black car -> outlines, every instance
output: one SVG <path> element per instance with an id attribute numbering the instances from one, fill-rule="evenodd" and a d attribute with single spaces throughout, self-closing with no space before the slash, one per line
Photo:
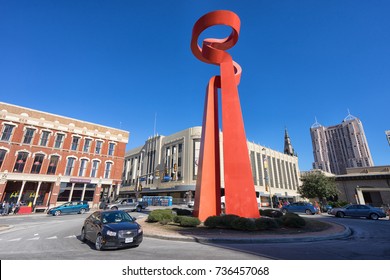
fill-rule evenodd
<path id="1" fill-rule="evenodd" d="M 108 248 L 117 248 L 138 246 L 143 241 L 143 232 L 141 226 L 126 212 L 118 210 L 114 211 L 108 210 L 106 211 L 97 211 L 90 215 L 85 221 L 81 231 L 81 240 L 84 242 L 88 240 L 95 243 L 95 248 L 98 250 L 102 250 Z"/>

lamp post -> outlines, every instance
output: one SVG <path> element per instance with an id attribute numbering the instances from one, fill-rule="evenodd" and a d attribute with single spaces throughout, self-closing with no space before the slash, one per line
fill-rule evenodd
<path id="1" fill-rule="evenodd" d="M 267 150 L 266 148 L 262 148 L 262 149 L 265 153 L 264 165 L 265 181 L 265 185 L 266 191 L 269 191 L 270 199 L 270 205 L 272 209 L 273 207 L 273 199 L 272 195 L 271 186 L 269 184 L 268 164 Z"/>
<path id="2" fill-rule="evenodd" d="M 141 173 L 142 166 L 143 160 L 143 154 L 145 151 L 145 149 L 142 149 L 140 153 L 139 167 L 138 170 L 137 178 L 135 188 L 135 194 L 137 199 L 138 199 L 139 193 L 139 189 Z"/>

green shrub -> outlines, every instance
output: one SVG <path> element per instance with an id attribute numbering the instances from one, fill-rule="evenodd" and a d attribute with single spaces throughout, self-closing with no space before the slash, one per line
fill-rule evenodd
<path id="1" fill-rule="evenodd" d="M 201 222 L 198 218 L 194 217 L 184 216 L 175 216 L 174 218 L 174 222 L 179 224 L 180 226 L 187 227 L 195 227 L 201 224 Z"/>
<path id="2" fill-rule="evenodd" d="M 156 209 L 158 210 L 154 210 L 149 214 L 147 219 L 146 222 L 152 222 L 150 223 L 159 222 L 163 224 L 166 224 L 172 221 L 174 216 L 171 209 Z"/>
<path id="3" fill-rule="evenodd" d="M 280 210 L 272 209 L 260 209 L 259 211 L 261 216 L 264 216 L 274 218 L 279 218 L 283 216 L 283 214 Z"/>
<path id="4" fill-rule="evenodd" d="M 298 215 L 294 213 L 287 213 L 282 217 L 280 219 L 282 222 L 283 226 L 294 228 L 300 228 L 305 226 L 306 225 L 306 221 L 301 217 Z"/>
<path id="5" fill-rule="evenodd" d="M 206 227 L 213 228 L 217 228 L 220 223 L 220 216 L 209 216 L 204 222 L 204 224 Z"/>
<path id="6" fill-rule="evenodd" d="M 233 228 L 232 225 L 233 221 L 240 217 L 239 216 L 232 214 L 226 214 L 228 215 L 223 215 L 219 216 L 219 222 L 218 227 L 225 228 Z"/>
<path id="7" fill-rule="evenodd" d="M 256 227 L 254 219 L 241 217 L 237 217 L 239 218 L 235 218 L 231 223 L 232 228 L 237 230 L 241 230 L 250 231 L 256 230 Z"/>
<path id="8" fill-rule="evenodd" d="M 266 230 L 278 228 L 279 226 L 278 222 L 274 219 L 266 218 L 259 218 L 255 220 L 255 225 L 257 230 Z"/>

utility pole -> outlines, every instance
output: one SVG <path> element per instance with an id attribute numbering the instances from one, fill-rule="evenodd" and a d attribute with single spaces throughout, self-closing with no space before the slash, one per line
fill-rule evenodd
<path id="1" fill-rule="evenodd" d="M 268 162 L 267 149 L 265 148 L 261 149 L 265 152 L 264 166 L 265 180 L 265 188 L 268 193 L 269 191 L 270 199 L 270 207 L 273 208 L 273 199 L 272 195 L 271 186 L 269 184 L 268 164 Z"/>

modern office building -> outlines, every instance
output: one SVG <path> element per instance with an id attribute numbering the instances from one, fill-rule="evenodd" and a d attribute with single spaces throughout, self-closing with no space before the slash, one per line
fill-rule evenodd
<path id="1" fill-rule="evenodd" d="M 390 130 L 386 130 L 388 131 L 385 131 L 386 137 L 390 147 Z"/>
<path id="2" fill-rule="evenodd" d="M 341 124 L 327 127 L 320 125 L 317 121 L 311 126 L 310 131 L 312 142 L 313 152 L 314 158 L 313 169 L 320 169 L 324 171 L 336 174 L 344 174 L 347 168 L 360 167 L 368 167 L 373 166 L 373 162 L 367 141 L 361 121 L 357 118 L 349 114 L 343 121 Z"/>
<path id="3" fill-rule="evenodd" d="M 102 194 L 109 196 L 119 192 L 119 188 L 121 184 L 124 156 L 129 136 L 129 132 L 121 130 L 53 114 L 4 103 L 0 103 L 0 201 L 23 202 L 39 208 L 45 208 L 68 201 L 85 200 L 93 206 L 98 204 Z"/>
<path id="4" fill-rule="evenodd" d="M 202 127 L 193 127 L 168 136 L 157 135 L 146 140 L 144 145 L 133 149 L 126 152 L 122 186 L 120 194 L 125 195 L 165 195 L 172 196 L 175 203 L 183 203 L 193 198 L 196 184 Z M 298 157 L 278 152 L 248 141 L 248 155 L 251 162 L 253 178 L 255 183 L 254 187 L 258 196 L 258 202 L 267 207 L 270 203 L 270 195 L 276 199 L 281 198 L 293 201 L 298 198 L 297 188 L 300 183 L 299 176 Z M 223 133 L 220 134 L 221 148 L 223 144 Z M 221 183 L 224 187 L 224 180 L 222 171 Z"/>

